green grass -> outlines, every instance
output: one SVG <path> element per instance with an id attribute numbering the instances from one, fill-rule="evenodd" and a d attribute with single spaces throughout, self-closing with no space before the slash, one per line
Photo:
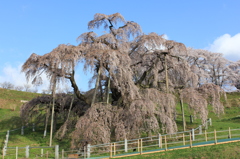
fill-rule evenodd
<path id="1" fill-rule="evenodd" d="M 20 128 L 22 124 L 20 117 L 20 107 L 24 104 L 19 101 L 22 100 L 30 100 L 35 97 L 39 96 L 41 94 L 10 90 L 0 89 L 0 139 L 2 144 L 6 137 L 6 132 L 13 129 Z M 220 154 L 218 153 L 223 153 L 222 156 L 216 158 L 229 158 L 228 154 L 232 154 L 232 158 L 237 158 L 238 152 L 236 147 L 240 147 L 240 143 L 233 143 L 231 144 L 226 144 L 207 147 L 189 149 L 172 151 L 167 152 L 148 155 L 137 156 L 132 158 L 199 158 L 214 158 Z M 209 118 L 212 118 L 213 126 L 209 127 L 208 132 L 212 132 L 215 128 L 218 131 L 223 130 L 227 130 L 230 126 L 232 130 L 233 129 L 240 128 L 240 93 L 228 93 L 228 99 L 229 105 L 224 100 L 225 109 L 225 113 L 217 117 L 213 112 L 211 106 L 209 106 Z M 49 130 L 46 138 L 43 138 L 43 134 L 44 130 L 43 126 L 38 125 L 35 132 L 32 132 L 31 127 L 27 128 L 22 136 L 20 130 L 10 132 L 9 144 L 7 145 L 10 147 L 26 147 L 28 144 L 30 147 L 45 146 L 49 146 Z M 187 107 L 186 103 L 184 106 L 185 110 L 185 116 L 187 129 L 196 128 L 202 123 L 199 119 L 194 120 L 194 122 L 190 124 L 189 116 L 193 113 Z M 62 149 L 69 150 L 70 146 L 70 139 L 66 137 L 63 141 L 59 141 L 54 139 L 52 145 L 60 145 L 60 150 Z M 176 108 L 177 110 L 177 117 L 176 121 L 178 126 L 178 131 L 182 131 L 182 121 L 180 105 L 178 104 Z M 33 149 L 33 157 L 40 153 L 40 149 Z M 20 154 L 20 157 L 24 157 L 24 148 Z M 14 154 L 14 150 L 8 151 Z M 148 135 L 143 133 L 143 137 Z M 2 145 L 1 143 L 0 147 L 2 150 Z"/>
<path id="2" fill-rule="evenodd" d="M 240 142 L 236 143 L 233 143 L 216 145 L 203 147 L 198 147 L 186 149 L 178 150 L 168 151 L 157 153 L 143 155 L 139 155 L 130 157 L 123 157 L 122 159 L 126 158 L 131 159 L 177 159 L 217 159 L 215 158 L 222 159 L 235 159 L 240 158 L 240 153 L 239 149 L 240 145 Z"/>

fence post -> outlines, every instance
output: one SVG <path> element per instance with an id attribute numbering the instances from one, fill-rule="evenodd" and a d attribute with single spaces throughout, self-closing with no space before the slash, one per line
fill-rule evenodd
<path id="1" fill-rule="evenodd" d="M 128 152 L 128 145 L 126 137 L 124 141 L 125 142 L 124 146 L 125 144 L 125 152 Z"/>
<path id="2" fill-rule="evenodd" d="M 212 126 L 212 122 L 211 118 L 209 118 L 209 122 L 210 126 Z"/>
<path id="3" fill-rule="evenodd" d="M 64 159 L 64 149 L 62 149 L 62 159 Z M 85 152 L 84 150 L 84 154 L 85 156 Z M 85 148 L 85 147 L 84 146 L 84 148 Z"/>
<path id="4" fill-rule="evenodd" d="M 215 144 L 217 144 L 217 138 L 216 133 L 216 129 L 214 129 L 214 134 Z"/>
<path id="5" fill-rule="evenodd" d="M 27 159 L 28 157 L 29 159 L 29 146 L 30 145 L 26 146 L 26 152 L 25 150 L 26 155 L 25 153 Z"/>
<path id="6" fill-rule="evenodd" d="M 90 158 L 91 151 L 90 153 L 91 150 L 90 147 L 91 149 L 91 145 L 89 144 L 87 144 L 87 158 Z"/>
<path id="7" fill-rule="evenodd" d="M 205 129 L 205 140 L 207 141 L 208 140 L 207 137 L 207 131 Z"/>
<path id="8" fill-rule="evenodd" d="M 59 159 L 59 145 L 55 145 L 55 159 Z"/>
<path id="9" fill-rule="evenodd" d="M 16 147 L 16 159 L 18 159 L 18 147 Z"/>
<path id="10" fill-rule="evenodd" d="M 202 125 L 199 125 L 199 134 L 202 134 Z"/>
<path id="11" fill-rule="evenodd" d="M 192 136 L 191 131 L 189 137 L 190 135 L 190 148 L 192 148 L 192 143 L 191 134 Z"/>
<path id="12" fill-rule="evenodd" d="M 24 126 L 22 126 L 21 129 L 21 135 L 24 135 Z"/>
<path id="13" fill-rule="evenodd" d="M 115 157 L 116 153 L 116 143 L 113 143 L 114 148 L 113 146 L 114 150 L 113 148 L 114 155 Z"/>
<path id="14" fill-rule="evenodd" d="M 167 150 L 167 141 L 166 134 L 164 138 L 165 140 L 165 150 Z"/>
<path id="15" fill-rule="evenodd" d="M 196 130 L 192 129 L 192 141 L 195 141 L 195 131 Z"/>
<path id="16" fill-rule="evenodd" d="M 208 121 L 206 121 L 205 126 L 205 130 L 209 129 L 208 128 Z"/>
<path id="17" fill-rule="evenodd" d="M 86 156 L 87 150 L 87 146 L 85 144 L 84 149 L 84 154 L 83 155 L 84 159 L 85 159 L 87 155 Z"/>
<path id="18" fill-rule="evenodd" d="M 35 123 L 33 123 L 32 126 L 32 130 L 34 133 L 35 129 Z"/>
<path id="19" fill-rule="evenodd" d="M 110 158 L 112 158 L 112 143 L 110 143 Z"/>
<path id="20" fill-rule="evenodd" d="M 45 138 L 47 134 L 47 130 L 44 130 L 44 134 L 43 137 Z"/>
<path id="21" fill-rule="evenodd" d="M 161 134 L 159 134 L 158 141 L 159 147 L 162 148 L 162 139 Z"/>
<path id="22" fill-rule="evenodd" d="M 43 149 L 41 149 L 41 157 L 43 157 Z"/>
<path id="23" fill-rule="evenodd" d="M 231 139 L 231 131 L 229 126 L 229 133 L 228 138 Z"/>

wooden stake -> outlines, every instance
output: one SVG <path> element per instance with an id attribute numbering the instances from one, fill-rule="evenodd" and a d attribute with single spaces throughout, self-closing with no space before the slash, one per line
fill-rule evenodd
<path id="1" fill-rule="evenodd" d="M 207 131 L 205 129 L 205 140 L 208 141 L 207 136 Z"/>
<path id="2" fill-rule="evenodd" d="M 229 137 L 228 135 L 229 139 L 231 139 L 231 130 L 229 126 Z"/>
<path id="3" fill-rule="evenodd" d="M 140 152 L 140 142 L 138 138 L 138 152 Z"/>
<path id="4" fill-rule="evenodd" d="M 185 116 L 184 109 L 183 100 L 180 96 L 180 102 L 182 114 L 182 121 L 183 127 L 183 131 L 186 131 L 186 127 Z M 179 93 L 179 95 L 180 95 L 180 94 Z"/>
<path id="5" fill-rule="evenodd" d="M 112 143 L 110 143 L 110 158 L 112 158 Z"/>
<path id="6" fill-rule="evenodd" d="M 18 147 L 16 147 L 16 159 L 18 159 Z"/>
<path id="7" fill-rule="evenodd" d="M 216 130 L 214 128 L 214 134 L 215 144 L 217 144 L 217 139 Z"/>
<path id="8" fill-rule="evenodd" d="M 167 141 L 166 134 L 164 140 L 165 138 L 165 150 L 167 150 Z"/>
<path id="9" fill-rule="evenodd" d="M 192 142 L 191 133 L 191 131 L 189 135 L 190 137 L 190 148 L 192 148 Z"/>
<path id="10" fill-rule="evenodd" d="M 142 139 L 140 139 L 140 154 L 142 154 Z"/>
<path id="11" fill-rule="evenodd" d="M 54 114 L 55 104 L 56 90 L 56 85 L 57 79 L 56 78 L 56 74 L 53 74 L 53 79 L 52 83 L 53 81 L 52 92 L 52 99 L 53 97 L 52 102 L 53 100 L 52 107 L 51 120 L 50 135 L 50 139 L 49 146 L 52 146 L 53 130 L 54 118 L 55 112 Z"/>
<path id="12" fill-rule="evenodd" d="M 183 145 L 185 145 L 185 136 L 183 132 Z"/>
<path id="13" fill-rule="evenodd" d="M 46 158 L 48 159 L 48 150 L 46 153 Z"/>
<path id="14" fill-rule="evenodd" d="M 114 143 L 114 155 L 116 155 L 116 143 Z"/>
<path id="15" fill-rule="evenodd" d="M 62 159 L 64 159 L 64 149 L 62 149 Z"/>

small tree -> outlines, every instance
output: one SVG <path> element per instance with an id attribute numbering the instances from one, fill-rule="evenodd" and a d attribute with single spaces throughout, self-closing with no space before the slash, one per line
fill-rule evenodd
<path id="1" fill-rule="evenodd" d="M 6 81 L 2 83 L 1 82 L 1 87 L 5 89 L 14 89 L 14 85 L 10 82 L 6 82 Z"/>
<path id="2" fill-rule="evenodd" d="M 15 90 L 19 91 L 23 91 L 24 87 L 22 86 L 17 86 L 16 85 Z"/>
<path id="3" fill-rule="evenodd" d="M 31 91 L 31 87 L 33 87 L 29 84 L 25 84 L 23 85 L 24 89 L 22 89 L 26 92 L 30 92 Z"/>

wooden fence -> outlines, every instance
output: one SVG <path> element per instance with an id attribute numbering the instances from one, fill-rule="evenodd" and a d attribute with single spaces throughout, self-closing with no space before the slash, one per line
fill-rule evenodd
<path id="1" fill-rule="evenodd" d="M 110 144 L 94 145 L 90 146 L 91 156 L 90 158 L 99 158 L 101 155 L 101 158 L 117 158 L 138 155 L 152 153 L 160 152 L 164 151 L 180 149 L 205 146 L 220 144 L 232 142 L 236 142 L 240 141 L 240 129 L 229 129 L 227 130 L 218 131 L 214 130 L 213 132 L 207 132 L 207 130 L 201 133 L 193 134 L 192 131 L 184 132 L 180 132 L 173 134 L 166 134 L 162 135 L 160 134 L 156 136 L 130 140 L 125 139 L 124 141 L 109 143 Z"/>
<path id="2" fill-rule="evenodd" d="M 200 125 L 196 128 L 188 131 L 182 132 L 178 132 L 174 134 L 158 134 L 157 136 L 153 136 L 144 138 L 137 139 L 127 140 L 104 144 L 96 145 L 92 145 L 88 144 L 83 150 L 75 150 L 63 151 L 59 152 L 59 148 L 58 145 L 51 147 L 28 147 L 30 146 L 22 147 L 8 147 L 8 142 L 9 136 L 11 131 L 15 131 L 21 129 L 21 134 L 24 135 L 24 129 L 26 126 L 22 126 L 21 128 L 7 131 L 6 138 L 4 142 L 3 151 L 2 149 L 3 154 L 3 158 L 7 155 L 15 155 L 16 157 L 21 156 L 25 156 L 26 158 L 30 155 L 31 157 L 31 152 L 36 154 L 32 154 L 32 155 L 45 158 L 50 156 L 54 156 L 55 158 L 59 158 L 60 154 L 62 158 L 69 155 L 81 156 L 85 158 L 90 158 L 94 157 L 107 156 L 112 157 L 120 154 L 124 154 L 132 152 L 139 152 L 141 155 L 143 151 L 152 149 L 156 149 L 163 148 L 167 149 L 171 146 L 176 146 L 182 143 L 182 145 L 186 145 L 187 143 L 191 143 L 199 140 L 199 135 L 204 135 L 202 129 L 203 125 Z M 208 119 L 205 124 L 205 129 L 207 129 L 208 125 L 212 125 L 211 119 Z M 33 124 L 27 127 L 32 128 L 32 131 L 35 131 L 35 125 Z M 208 136 L 209 139 L 212 136 Z M 204 137 L 206 140 L 206 136 Z M 206 135 L 206 131 L 205 134 Z"/>

